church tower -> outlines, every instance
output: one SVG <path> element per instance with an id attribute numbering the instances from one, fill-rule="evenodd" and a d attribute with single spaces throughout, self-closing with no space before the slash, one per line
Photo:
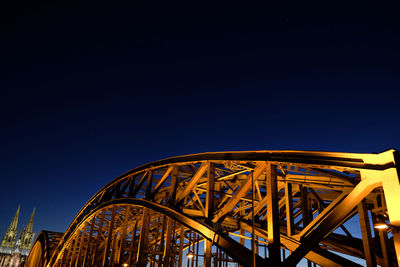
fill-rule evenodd
<path id="1" fill-rule="evenodd" d="M 19 242 L 19 246 L 21 249 L 25 249 L 29 250 L 31 247 L 33 240 L 34 235 L 33 230 L 33 223 L 35 212 L 35 208 L 34 208 L 27 226 L 23 229 L 20 235 Z"/>
<path id="2" fill-rule="evenodd" d="M 20 206 L 18 206 L 18 208 L 10 225 L 6 231 L 6 232 L 1 243 L 1 246 L 4 247 L 14 247 L 16 242 L 17 232 L 18 234 L 17 227 L 20 209 Z"/>

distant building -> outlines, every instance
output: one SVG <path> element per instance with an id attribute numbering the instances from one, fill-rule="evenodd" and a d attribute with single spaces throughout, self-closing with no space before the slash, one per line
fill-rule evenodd
<path id="1" fill-rule="evenodd" d="M 2 240 L 0 244 L 0 267 L 17 267 L 22 266 L 26 259 L 28 255 L 31 248 L 34 236 L 33 229 L 33 223 L 35 211 L 35 208 L 34 208 L 31 216 L 27 226 L 22 230 L 18 238 L 17 239 L 18 232 L 17 228 L 20 209 L 20 205 L 18 208 L 10 225 L 7 229 Z"/>

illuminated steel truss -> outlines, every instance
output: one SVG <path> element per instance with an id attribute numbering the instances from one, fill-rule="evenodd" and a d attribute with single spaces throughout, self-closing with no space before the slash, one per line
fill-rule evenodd
<path id="1" fill-rule="evenodd" d="M 260 151 L 207 153 L 176 157 L 150 163 L 132 170 L 116 178 L 94 195 L 79 212 L 52 252 L 37 239 L 25 266 L 226 266 L 295 266 L 305 258 L 309 266 L 377 266 L 399 266 L 400 246 L 400 208 L 399 155 L 394 149 L 378 154 L 364 154 L 302 151 Z M 378 223 L 386 223 L 386 229 L 375 229 Z"/>

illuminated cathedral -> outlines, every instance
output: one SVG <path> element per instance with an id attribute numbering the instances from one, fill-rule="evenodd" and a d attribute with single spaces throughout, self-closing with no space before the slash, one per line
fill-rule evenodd
<path id="1" fill-rule="evenodd" d="M 20 209 L 20 205 L 18 208 L 11 223 L 7 229 L 4 235 L 0 245 L 0 267 L 15 267 L 22 266 L 26 259 L 28 255 L 31 248 L 34 236 L 33 229 L 33 223 L 35 211 L 35 208 L 34 208 L 29 221 L 27 225 L 21 232 L 19 236 L 17 228 Z"/>

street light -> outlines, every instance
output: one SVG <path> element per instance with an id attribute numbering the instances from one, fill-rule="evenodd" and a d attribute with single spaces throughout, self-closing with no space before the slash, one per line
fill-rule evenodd
<path id="1" fill-rule="evenodd" d="M 391 228 L 392 231 L 396 231 L 396 232 L 400 231 L 400 226 L 394 225 L 393 225 L 390 223 L 388 218 L 387 215 L 376 215 L 375 220 L 376 221 L 373 227 L 380 230 Z"/>
<path id="2" fill-rule="evenodd" d="M 189 259 L 192 259 L 194 256 L 193 252 L 189 252 L 187 255 L 188 260 Z"/>
<path id="3" fill-rule="evenodd" d="M 377 215 L 376 218 L 376 223 L 374 224 L 374 228 L 377 229 L 385 229 L 389 228 L 389 224 L 386 222 L 387 218 L 385 215 Z"/>
<path id="4" fill-rule="evenodd" d="M 389 226 L 386 224 L 377 224 L 373 227 L 376 229 L 387 229 Z"/>

